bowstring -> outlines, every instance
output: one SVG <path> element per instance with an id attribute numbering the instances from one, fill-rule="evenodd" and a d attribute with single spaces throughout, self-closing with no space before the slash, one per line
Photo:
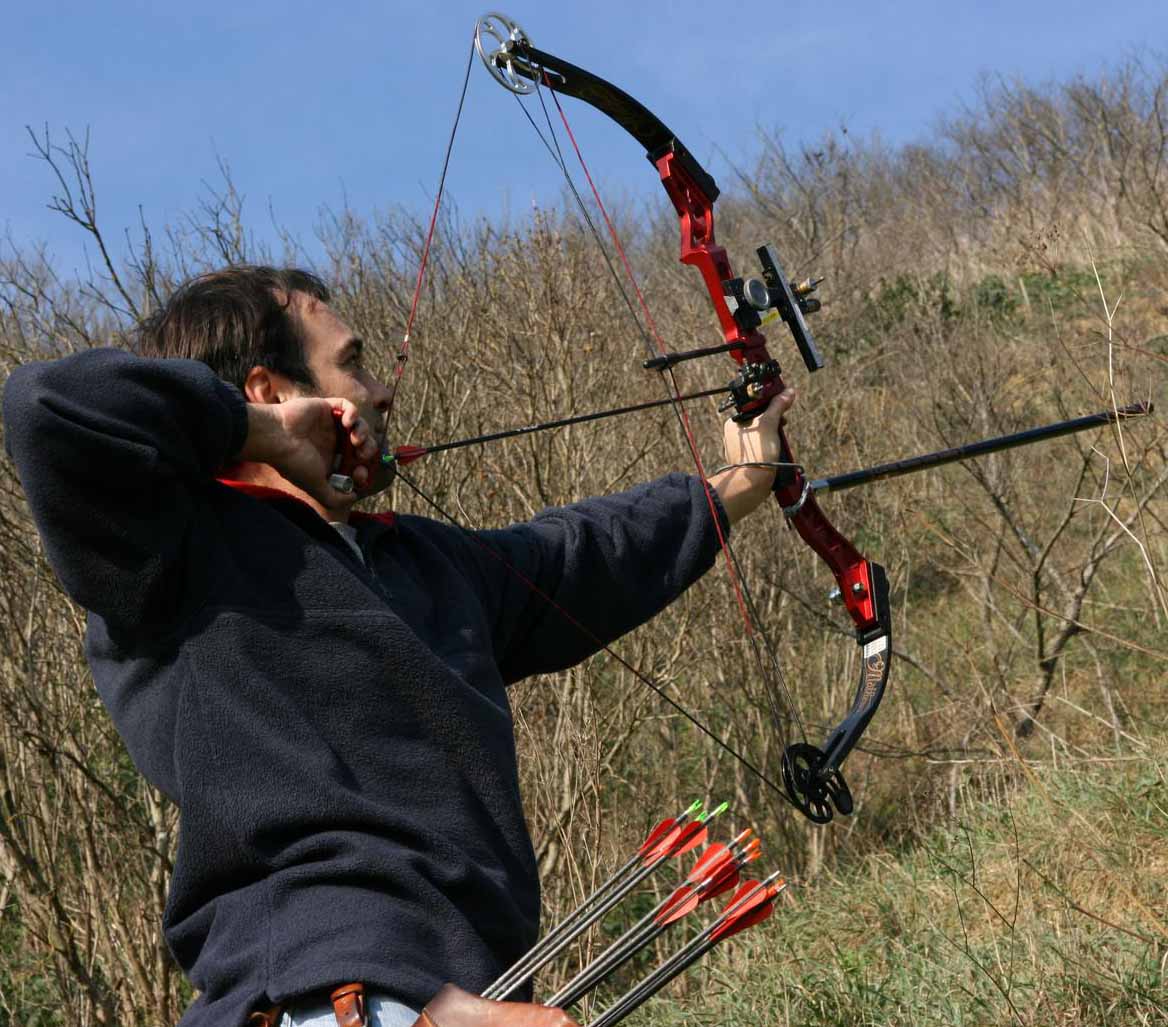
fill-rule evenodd
<path id="1" fill-rule="evenodd" d="M 549 127 L 550 141 L 545 136 L 518 95 L 512 94 L 519 108 L 530 124 L 551 158 L 563 174 L 567 185 L 575 200 L 592 236 L 596 242 L 615 286 L 648 350 L 652 353 L 652 343 L 630 297 L 615 267 L 592 217 L 569 172 L 542 97 L 542 90 L 538 83 L 536 91 Z"/>
<path id="2" fill-rule="evenodd" d="M 453 148 L 465 102 L 475 50 L 475 34 L 472 35 L 464 76 L 454 120 L 446 148 L 433 208 L 425 240 L 403 338 L 396 356 L 392 390 L 385 416 L 385 424 L 388 428 L 409 353 L 411 335 L 418 309 L 422 287 L 438 219 Z"/>
<path id="3" fill-rule="evenodd" d="M 772 717 L 779 724 L 795 722 L 801 742 L 806 740 L 804 725 L 778 660 L 775 647 L 763 627 L 757 605 L 730 540 L 723 532 L 695 436 L 673 370 L 662 371 L 661 377 L 705 492 L 730 580 L 744 624 L 745 635 L 757 665 Z M 600 195 L 555 90 L 548 87 L 557 110 L 640 307 L 645 323 L 639 318 L 606 250 L 599 232 L 569 172 L 545 101 L 541 84 L 537 80 L 536 91 L 554 147 L 545 139 L 517 95 L 517 101 L 562 173 L 601 252 L 620 293 L 635 321 L 650 357 L 667 354 L 667 349 L 637 280 L 619 236 Z"/>

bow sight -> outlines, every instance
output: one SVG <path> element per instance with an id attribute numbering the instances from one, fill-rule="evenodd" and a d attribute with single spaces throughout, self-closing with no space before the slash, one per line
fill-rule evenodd
<path id="1" fill-rule="evenodd" d="M 771 246 L 762 246 L 756 250 L 762 269 L 762 277 L 731 278 L 721 283 L 727 306 L 743 332 L 753 334 L 759 328 L 778 320 L 786 323 L 809 373 L 822 369 L 825 364 L 804 317 L 821 309 L 820 301 L 810 295 L 823 280 L 810 278 L 799 283 L 787 279 Z M 776 360 L 743 363 L 738 373 L 727 386 L 731 398 L 718 407 L 719 413 L 735 408 L 734 420 L 744 422 L 756 417 L 762 399 L 773 394 L 766 385 L 780 380 L 781 368 Z M 663 371 L 685 361 L 744 349 L 743 344 L 738 341 L 722 345 L 666 354 L 642 362 L 646 369 Z"/>
<path id="2" fill-rule="evenodd" d="M 811 296 L 823 279 L 807 279 L 800 283 L 788 280 L 771 246 L 762 246 L 756 250 L 762 269 L 762 277 L 735 278 L 722 283 L 728 304 L 737 321 L 745 331 L 752 331 L 779 318 L 787 324 L 809 373 L 824 367 L 824 362 L 803 316 L 820 310 L 820 301 Z"/>

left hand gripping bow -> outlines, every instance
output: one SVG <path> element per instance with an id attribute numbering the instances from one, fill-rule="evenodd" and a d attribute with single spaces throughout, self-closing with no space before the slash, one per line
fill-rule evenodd
<path id="1" fill-rule="evenodd" d="M 494 78 L 514 93 L 528 93 L 540 86 L 583 100 L 617 122 L 644 146 L 679 217 L 681 230 L 680 261 L 699 269 L 721 326 L 724 344 L 682 353 L 665 354 L 645 362 L 645 367 L 665 371 L 681 361 L 727 352 L 738 365 L 729 400 L 737 420 L 752 420 L 784 386 L 778 362 L 769 355 L 760 325 L 780 319 L 786 324 L 809 371 L 819 370 L 824 364 L 803 315 L 820 308 L 811 294 L 818 282 L 790 283 L 771 247 L 758 248 L 762 276 L 736 278 L 723 247 L 715 242 L 713 204 L 720 192 L 713 178 L 660 119 L 618 87 L 552 54 L 534 47 L 517 24 L 494 12 L 481 18 L 476 33 L 477 51 Z M 838 592 L 854 624 L 862 655 L 860 681 L 852 706 L 819 748 L 804 741 L 786 746 L 783 761 L 784 782 L 793 804 L 814 822 L 827 823 L 835 811 L 851 814 L 854 800 L 839 768 L 866 728 L 881 701 L 888 680 L 891 651 L 891 623 L 888 582 L 883 567 L 866 557 L 830 523 L 818 504 L 780 426 L 781 462 L 773 493 L 789 523 L 829 567 L 836 580 Z"/>

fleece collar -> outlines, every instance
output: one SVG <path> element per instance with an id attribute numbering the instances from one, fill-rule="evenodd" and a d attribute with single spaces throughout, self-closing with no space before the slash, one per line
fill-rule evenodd
<path id="1" fill-rule="evenodd" d="M 314 513 L 318 513 L 300 497 L 280 489 L 237 480 L 224 476 L 215 479 L 220 483 L 239 492 L 264 501 L 289 501 L 297 503 Z M 350 514 L 350 523 L 356 525 L 372 523 L 388 527 L 395 527 L 396 515 L 392 510 L 379 513 L 367 513 L 353 510 Z"/>

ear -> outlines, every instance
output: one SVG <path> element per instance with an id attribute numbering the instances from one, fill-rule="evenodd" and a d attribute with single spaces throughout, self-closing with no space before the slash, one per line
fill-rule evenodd
<path id="1" fill-rule="evenodd" d="M 243 393 L 248 403 L 261 403 L 266 404 L 283 402 L 295 395 L 295 390 L 287 377 L 280 373 L 261 366 L 254 366 L 248 373 L 244 383 Z"/>

